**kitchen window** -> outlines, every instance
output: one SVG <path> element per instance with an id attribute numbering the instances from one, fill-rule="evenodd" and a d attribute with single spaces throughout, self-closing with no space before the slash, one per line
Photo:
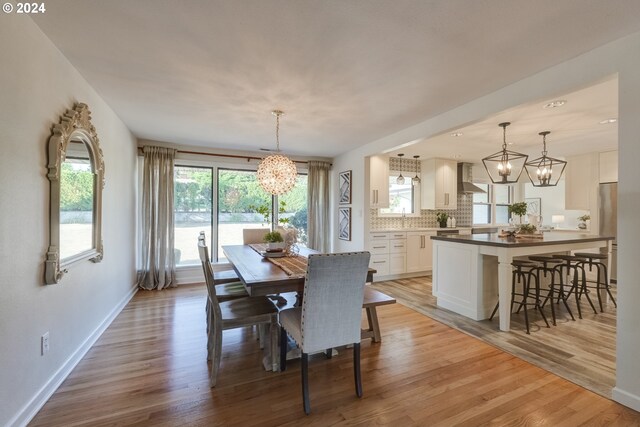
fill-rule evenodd
<path id="1" fill-rule="evenodd" d="M 508 224 L 509 217 L 508 212 L 508 206 L 512 203 L 513 197 L 513 187 L 509 185 L 492 185 L 484 183 L 474 182 L 475 185 L 487 192 L 485 193 L 473 193 L 473 224 L 492 224 L 496 225 L 503 224 Z"/>
<path id="2" fill-rule="evenodd" d="M 412 180 L 414 173 L 403 171 L 402 174 L 405 179 L 404 184 L 398 184 L 397 179 L 400 174 L 400 171 L 392 171 L 389 176 L 389 208 L 379 208 L 379 216 L 420 216 L 420 204 L 419 200 L 420 188 L 420 184 L 413 185 Z"/>

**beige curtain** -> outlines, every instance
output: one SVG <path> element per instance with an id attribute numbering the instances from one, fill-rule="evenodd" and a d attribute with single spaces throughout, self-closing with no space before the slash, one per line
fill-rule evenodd
<path id="1" fill-rule="evenodd" d="M 326 253 L 329 249 L 329 178 L 330 163 L 318 161 L 308 161 L 308 247 Z"/>
<path id="2" fill-rule="evenodd" d="M 175 287 L 174 225 L 174 168 L 175 150 L 159 147 L 145 146 L 143 150 L 144 156 L 142 195 L 143 193 L 141 226 L 142 226 L 141 268 L 138 272 L 138 287 L 149 290 Z"/>

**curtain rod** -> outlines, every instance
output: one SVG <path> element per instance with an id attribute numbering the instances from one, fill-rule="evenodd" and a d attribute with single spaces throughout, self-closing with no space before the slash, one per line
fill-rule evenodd
<path id="1" fill-rule="evenodd" d="M 180 150 L 175 150 L 179 153 L 186 154 L 202 155 L 227 158 L 246 159 L 247 161 L 254 160 L 263 160 L 262 157 L 239 155 L 226 154 L 214 153 L 203 152 Z M 308 164 L 308 161 L 292 160 L 293 162 L 301 164 Z M 138 152 L 141 153 L 142 151 L 142 147 L 138 147 Z"/>

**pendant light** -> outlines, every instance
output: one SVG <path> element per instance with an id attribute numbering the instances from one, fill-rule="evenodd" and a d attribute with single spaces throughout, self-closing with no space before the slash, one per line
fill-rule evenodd
<path id="1" fill-rule="evenodd" d="M 412 184 L 415 185 L 420 184 L 421 180 L 419 176 L 418 175 L 418 160 L 420 156 L 418 155 L 414 155 L 413 157 L 415 160 L 415 168 L 416 174 L 412 179 Z"/>
<path id="2" fill-rule="evenodd" d="M 506 127 L 510 125 L 510 122 L 505 122 L 498 125 L 503 128 L 503 139 L 502 150 L 494 154 L 482 159 L 485 168 L 493 184 L 511 184 L 517 182 L 523 170 L 528 157 L 527 155 L 513 151 L 507 150 L 506 133 Z"/>
<path id="3" fill-rule="evenodd" d="M 279 195 L 289 192 L 294 186 L 297 179 L 297 169 L 295 163 L 287 157 L 280 154 L 279 137 L 279 121 L 284 112 L 279 110 L 275 110 L 271 112 L 276 116 L 276 154 L 270 155 L 261 161 L 258 167 L 257 174 L 258 182 L 262 189 L 268 193 L 274 195 Z"/>
<path id="4" fill-rule="evenodd" d="M 556 186 L 559 181 L 566 166 L 567 162 L 565 161 L 550 157 L 547 156 L 546 141 L 546 136 L 550 134 L 550 131 L 544 131 L 539 133 L 543 138 L 543 147 L 542 156 L 526 163 L 525 166 L 527 173 L 532 184 L 536 187 L 543 187 Z"/>
<path id="5" fill-rule="evenodd" d="M 403 167 L 402 160 L 404 154 L 398 154 L 398 156 L 400 159 L 400 175 L 397 177 L 396 182 L 398 185 L 402 185 L 405 183 L 405 179 L 403 175 L 402 174 L 402 165 Z"/>

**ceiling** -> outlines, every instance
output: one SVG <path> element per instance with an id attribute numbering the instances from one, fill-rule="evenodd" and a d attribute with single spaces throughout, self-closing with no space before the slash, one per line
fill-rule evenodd
<path id="1" fill-rule="evenodd" d="M 332 157 L 393 133 L 601 45 L 640 30 L 640 2 L 633 0 L 604 1 L 598 0 L 348 0 L 218 0 L 175 1 L 171 0 L 50 0 L 45 14 L 33 16 L 34 21 L 115 111 L 137 137 L 189 145 L 250 150 L 275 147 L 273 108 L 283 109 L 286 114 L 281 121 L 281 145 L 284 152 L 295 155 Z M 517 119 L 509 132 L 518 133 Z"/>
<path id="2" fill-rule="evenodd" d="M 618 117 L 618 82 L 616 77 L 608 80 L 580 90 L 550 99 L 542 99 L 507 110 L 474 123 L 459 127 L 433 137 L 414 141 L 400 149 L 390 151 L 389 155 L 393 156 L 403 152 L 407 159 L 419 154 L 422 158 L 450 158 L 479 164 L 481 159 L 501 150 L 503 138 L 503 130 L 497 124 L 504 122 L 512 123 L 506 129 L 506 138 L 509 150 L 520 152 L 530 155 L 530 159 L 541 156 L 542 146 L 542 137 L 538 134 L 543 131 L 551 131 L 547 138 L 547 148 L 551 157 L 563 157 L 591 152 L 602 152 L 618 149 L 618 123 L 601 124 L 602 121 Z M 564 105 L 553 108 L 544 108 L 547 104 L 558 100 L 567 101 Z"/>

